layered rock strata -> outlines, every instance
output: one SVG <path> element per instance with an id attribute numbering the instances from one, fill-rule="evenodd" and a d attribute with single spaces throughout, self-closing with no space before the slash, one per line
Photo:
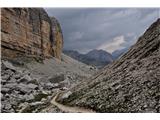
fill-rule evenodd
<path id="1" fill-rule="evenodd" d="M 56 25 L 57 23 L 53 26 L 50 18 L 43 8 L 2 8 L 1 11 L 1 34 L 2 38 L 1 41 L 2 53 L 2 57 L 13 58 L 20 57 L 18 56 L 23 56 L 45 58 L 56 57 L 60 59 L 61 59 L 61 50 L 63 45 L 62 42 L 57 45 L 61 46 L 62 47 L 57 47 L 55 43 L 55 41 L 59 41 L 56 39 L 61 39 L 59 40 L 63 42 L 62 38 L 57 38 L 57 34 L 59 34 L 59 36 L 63 36 L 62 35 L 61 31 L 57 32 L 58 33 L 53 32 L 53 29 L 58 29 L 52 27 L 57 27 Z M 57 48 L 55 51 L 55 47 Z"/>

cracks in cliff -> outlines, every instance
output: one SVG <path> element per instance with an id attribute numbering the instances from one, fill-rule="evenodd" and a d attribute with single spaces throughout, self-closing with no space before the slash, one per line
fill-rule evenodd
<path id="1" fill-rule="evenodd" d="M 1 45 L 1 47 L 7 49 L 17 51 L 17 52 L 21 52 L 23 54 L 26 52 L 21 50 L 16 49 L 3 45 Z"/>
<path id="2" fill-rule="evenodd" d="M 41 42 L 41 56 L 43 57 L 44 56 L 43 49 L 43 42 L 42 29 L 42 21 L 41 16 L 39 11 L 39 16 L 38 14 L 40 21 L 40 30 Z"/>

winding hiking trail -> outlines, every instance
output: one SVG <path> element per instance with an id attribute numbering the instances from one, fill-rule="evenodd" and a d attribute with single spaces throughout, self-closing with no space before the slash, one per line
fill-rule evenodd
<path id="1" fill-rule="evenodd" d="M 57 107 L 64 112 L 71 113 L 96 113 L 96 112 L 90 109 L 86 109 L 81 107 L 74 107 L 68 106 L 61 104 L 56 101 L 59 96 L 60 93 L 57 93 L 53 99 L 51 100 L 51 104 L 55 105 Z"/>

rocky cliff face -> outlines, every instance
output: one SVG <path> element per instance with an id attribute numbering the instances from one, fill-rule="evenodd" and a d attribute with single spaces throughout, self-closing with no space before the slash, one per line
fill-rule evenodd
<path id="1" fill-rule="evenodd" d="M 2 8 L 1 11 L 1 34 L 2 38 L 1 42 L 2 50 L 2 57 L 12 58 L 16 58 L 22 56 L 34 57 L 39 58 L 47 58 L 55 56 L 56 57 L 60 59 L 62 46 L 62 42 L 57 45 L 61 46 L 59 47 L 56 46 L 57 44 L 54 44 L 57 39 L 63 40 L 61 39 L 63 38 L 57 38 L 57 34 L 61 34 L 58 36 L 62 36 L 62 34 L 59 30 L 56 34 L 53 30 L 53 29 L 57 29 L 56 27 L 58 26 L 54 25 L 53 27 L 51 20 L 48 15 L 44 10 L 45 9 L 37 8 Z M 57 48 L 56 50 L 53 48 Z"/>
<path id="2" fill-rule="evenodd" d="M 129 51 L 116 61 L 106 67 L 96 75 L 82 83 L 69 90 L 73 93 L 66 99 L 60 99 L 59 97 L 59 102 L 72 106 L 79 106 L 92 109 L 98 112 L 160 112 L 160 19 L 159 19 L 150 26 L 147 30 L 139 39 L 135 45 L 131 47 Z"/>
<path id="3" fill-rule="evenodd" d="M 57 19 L 53 17 L 51 17 L 52 27 L 52 31 L 54 35 L 54 44 L 53 42 L 54 46 L 53 48 L 54 50 L 54 54 L 56 58 L 61 59 L 61 56 L 63 44 L 63 37 L 61 27 Z"/>

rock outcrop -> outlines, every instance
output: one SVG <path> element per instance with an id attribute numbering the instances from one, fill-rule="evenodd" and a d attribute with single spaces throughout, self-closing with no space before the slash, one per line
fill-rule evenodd
<path id="1" fill-rule="evenodd" d="M 160 112 L 160 18 L 155 22 L 154 22 L 138 40 L 136 44 L 129 49 L 129 51 L 116 61 L 111 64 L 107 66 L 97 74 L 91 78 L 69 90 L 73 93 L 66 99 L 58 98 L 59 102 L 71 106 L 78 106 L 95 110 L 97 112 Z"/>
<path id="2" fill-rule="evenodd" d="M 61 59 L 61 51 L 63 44 L 62 45 L 63 38 L 57 37 L 58 36 L 62 36 L 62 32 L 60 31 L 54 32 L 53 30 L 58 28 L 60 30 L 60 26 L 56 21 L 55 25 L 52 25 L 52 22 L 50 18 L 43 8 L 2 8 L 1 11 L 1 32 L 2 40 L 1 38 L 2 53 L 2 57 L 6 57 L 12 59 L 12 58 L 16 58 L 22 56 L 32 57 L 39 58 L 43 58 L 58 57 L 56 58 Z M 57 41 L 62 41 L 60 42 L 59 42 L 58 46 L 55 45 L 58 45 L 54 43 Z M 57 48 L 55 51 L 55 47 Z"/>

